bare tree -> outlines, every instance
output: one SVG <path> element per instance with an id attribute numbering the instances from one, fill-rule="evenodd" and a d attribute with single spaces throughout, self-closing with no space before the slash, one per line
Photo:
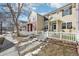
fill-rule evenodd
<path id="1" fill-rule="evenodd" d="M 0 13 L 0 33 L 2 36 L 2 31 L 3 25 L 2 25 L 5 20 L 5 18 L 4 14 Z"/>
<path id="2" fill-rule="evenodd" d="M 20 14 L 21 16 L 23 5 L 25 4 L 22 3 L 14 4 L 14 8 L 13 5 L 11 3 L 7 3 L 7 8 L 8 6 L 10 13 L 11 11 L 12 18 L 16 27 L 17 32 L 17 36 L 19 36 L 19 25 L 18 21 Z"/>

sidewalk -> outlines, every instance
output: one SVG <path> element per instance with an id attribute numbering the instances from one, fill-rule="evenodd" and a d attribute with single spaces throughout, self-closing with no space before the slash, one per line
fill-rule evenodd
<path id="1" fill-rule="evenodd" d="M 0 56 L 18 56 L 18 52 L 15 46 L 16 41 L 12 38 L 11 34 L 7 34 L 6 36 L 5 34 L 5 38 L 6 38 L 3 44 L 3 47 L 0 51 Z"/>
<path id="2" fill-rule="evenodd" d="M 15 46 L 12 47 L 6 50 L 1 53 L 0 52 L 0 56 L 18 56 L 18 52 L 15 47 Z"/>

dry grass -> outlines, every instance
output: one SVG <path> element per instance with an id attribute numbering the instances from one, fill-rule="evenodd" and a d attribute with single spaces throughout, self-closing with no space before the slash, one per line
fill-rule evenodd
<path id="1" fill-rule="evenodd" d="M 41 49 L 41 51 L 36 55 L 43 56 L 77 56 L 78 55 L 77 52 L 77 48 L 76 50 L 77 44 L 73 42 L 71 42 L 65 41 L 52 39 L 52 41 L 50 38 L 46 46 Z"/>

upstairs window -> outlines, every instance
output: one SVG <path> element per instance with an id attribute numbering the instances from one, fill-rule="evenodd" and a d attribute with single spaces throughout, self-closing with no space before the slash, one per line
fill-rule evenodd
<path id="1" fill-rule="evenodd" d="M 64 9 L 62 12 L 62 16 L 69 15 L 73 14 L 72 13 L 72 7 L 71 7 Z"/>

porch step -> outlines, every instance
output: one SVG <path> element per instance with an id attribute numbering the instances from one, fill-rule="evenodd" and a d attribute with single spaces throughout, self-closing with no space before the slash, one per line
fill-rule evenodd
<path id="1" fill-rule="evenodd" d="M 36 39 L 35 37 L 33 40 L 29 40 L 26 42 L 21 42 L 19 45 L 19 47 L 29 44 L 37 40 Z"/>
<path id="2" fill-rule="evenodd" d="M 30 43 L 26 44 L 22 46 L 19 46 L 19 50 L 20 52 L 24 50 L 25 49 L 27 49 L 25 48 L 35 42 L 37 41 L 33 41 Z"/>
<path id="3" fill-rule="evenodd" d="M 39 47 L 38 46 L 34 48 L 36 49 L 33 49 L 33 52 L 32 50 L 28 53 L 25 54 L 25 56 L 32 56 L 38 54 L 38 53 L 41 49 L 41 47 L 40 49 L 41 43 Z"/>
<path id="4" fill-rule="evenodd" d="M 33 41 L 29 40 L 26 42 L 27 41 L 19 43 L 17 47 L 18 47 L 18 50 L 19 52 L 26 48 L 26 46 L 31 45 L 29 44 L 33 44 L 31 43 L 36 41 L 35 37 L 34 39 L 31 40 Z"/>
<path id="5" fill-rule="evenodd" d="M 21 51 L 20 52 L 20 53 L 22 56 L 29 52 L 34 50 L 38 48 L 40 46 L 41 42 L 35 41 L 36 42 L 32 42 L 32 44 L 29 44 L 29 45 L 25 47 L 26 48 Z"/>

